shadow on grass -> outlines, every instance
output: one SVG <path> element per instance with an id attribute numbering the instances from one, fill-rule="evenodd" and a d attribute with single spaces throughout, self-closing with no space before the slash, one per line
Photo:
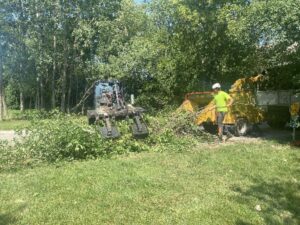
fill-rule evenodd
<path id="1" fill-rule="evenodd" d="M 0 214 L 0 225 L 8 225 L 13 224 L 17 221 L 16 219 L 12 214 L 8 213 L 6 214 Z"/>
<path id="2" fill-rule="evenodd" d="M 250 138 L 256 138 L 267 141 L 271 141 L 278 144 L 284 144 L 282 145 L 290 144 L 292 140 L 292 129 L 288 127 L 280 129 L 275 129 L 270 127 L 265 123 L 263 124 L 258 126 L 258 125 L 253 126 L 251 130 L 245 137 Z M 206 132 L 212 135 L 217 135 L 217 126 L 215 125 L 209 124 L 205 124 L 204 127 Z M 232 126 L 225 126 L 225 130 L 227 130 L 233 134 L 235 134 L 235 128 Z M 296 140 L 300 140 L 300 130 L 299 128 L 296 132 Z M 225 136 L 225 131 L 224 134 Z"/>
<path id="3" fill-rule="evenodd" d="M 264 220 L 265 224 L 277 225 L 282 224 L 292 225 L 296 225 L 300 224 L 300 186 L 299 181 L 295 180 L 291 181 L 273 180 L 268 181 L 256 180 L 252 181 L 255 183 L 246 190 L 243 190 L 239 188 L 234 188 L 234 191 L 239 193 L 239 196 L 237 200 L 240 204 L 244 204 L 254 208 L 253 202 L 260 204 L 262 209 L 259 213 Z M 254 224 L 249 221 L 240 218 L 236 221 L 236 225 L 247 225 Z M 300 170 L 297 170 L 295 176 L 295 177 L 299 178 Z"/>
<path id="4" fill-rule="evenodd" d="M 0 213 L 0 225 L 8 225 L 15 224 L 17 221 L 17 215 L 21 212 L 26 208 L 26 204 L 19 206 L 18 208 L 10 212 L 6 213 Z"/>

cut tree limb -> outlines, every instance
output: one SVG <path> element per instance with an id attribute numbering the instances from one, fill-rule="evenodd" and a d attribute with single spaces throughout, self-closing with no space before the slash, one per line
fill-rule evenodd
<path id="1" fill-rule="evenodd" d="M 90 95 L 92 90 L 93 90 L 93 88 L 97 82 L 96 80 L 95 82 L 93 82 L 91 86 L 87 89 L 83 96 L 77 105 L 70 110 L 73 112 L 77 109 L 77 108 L 83 104 Z"/>

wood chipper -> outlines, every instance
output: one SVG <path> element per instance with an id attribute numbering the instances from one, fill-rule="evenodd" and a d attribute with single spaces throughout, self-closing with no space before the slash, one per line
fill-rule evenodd
<path id="1" fill-rule="evenodd" d="M 224 120 L 224 124 L 233 128 L 236 135 L 241 136 L 245 135 L 252 129 L 253 125 L 259 124 L 266 121 L 272 128 L 283 128 L 291 119 L 290 109 L 294 107 L 295 108 L 300 101 L 300 93 L 295 90 L 265 90 L 260 87 L 268 83 L 268 77 L 262 75 L 258 75 L 253 77 L 238 79 L 231 87 L 229 93 L 234 100 L 233 106 L 229 108 L 229 111 Z M 212 126 L 211 125 L 216 123 L 216 112 L 212 109 L 213 103 L 213 92 L 193 92 L 186 95 L 185 100 L 179 109 L 181 109 L 192 112 L 197 113 L 195 124 L 200 125 L 209 130 Z"/>
<path id="2" fill-rule="evenodd" d="M 265 116 L 263 110 L 257 107 L 256 102 L 254 90 L 256 86 L 257 82 L 261 81 L 264 79 L 263 75 L 259 75 L 254 77 L 239 79 L 234 83 L 229 91 L 230 96 L 234 98 L 234 105 L 228 109 L 230 110 L 225 117 L 224 121 L 224 125 L 232 127 L 234 130 L 236 135 L 241 136 L 246 135 L 251 129 L 253 124 L 257 124 L 263 122 Z M 187 111 L 197 113 L 195 121 L 196 125 L 202 125 L 205 129 L 210 130 L 211 125 L 216 124 L 216 112 L 213 108 L 213 92 L 193 92 L 186 95 L 185 100 L 180 108 Z"/>
<path id="3" fill-rule="evenodd" d="M 105 138 L 116 138 L 120 136 L 120 133 L 115 125 L 115 120 L 130 119 L 133 121 L 131 128 L 133 136 L 137 138 L 143 138 L 148 136 L 148 129 L 146 124 L 143 120 L 142 114 L 145 110 L 142 108 L 133 106 L 133 104 L 126 104 L 123 91 L 120 87 L 120 84 L 118 80 L 108 80 L 104 81 L 98 81 L 95 86 L 94 103 L 96 109 L 87 111 L 88 123 L 93 124 L 100 125 L 100 131 L 101 135 Z"/>

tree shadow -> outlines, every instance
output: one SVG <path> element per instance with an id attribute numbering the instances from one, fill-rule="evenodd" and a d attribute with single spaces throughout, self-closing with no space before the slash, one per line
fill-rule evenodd
<path id="1" fill-rule="evenodd" d="M 0 225 L 8 225 L 16 223 L 16 219 L 12 214 L 8 213 L 6 214 L 0 214 Z"/>
<path id="2" fill-rule="evenodd" d="M 291 181 L 287 181 L 279 180 L 275 179 L 267 181 L 256 179 L 253 180 L 253 185 L 245 190 L 239 187 L 235 187 L 232 189 L 240 195 L 234 199 L 241 204 L 250 205 L 255 211 L 253 204 L 253 200 L 261 205 L 262 210 L 258 212 L 264 220 L 266 224 L 278 225 L 281 224 L 296 225 L 300 224 L 300 185 L 298 180 Z M 254 224 L 242 218 L 239 218 L 236 222 L 236 225 L 247 225 Z M 295 177 L 299 178 L 300 170 L 296 171 Z"/>
<path id="3" fill-rule="evenodd" d="M 287 127 L 281 129 L 277 129 L 269 127 L 266 123 L 259 125 L 255 125 L 247 136 L 251 138 L 258 138 L 262 140 L 271 141 L 278 144 L 289 145 L 292 141 L 292 132 L 293 132 L 291 128 Z M 300 140 L 300 133 L 299 129 L 296 133 L 296 139 L 299 140 Z"/>
<path id="4" fill-rule="evenodd" d="M 7 213 L 0 213 L 0 225 L 8 225 L 15 224 L 17 221 L 17 216 L 16 216 L 19 212 L 24 210 L 26 208 L 26 204 L 20 206 L 19 207 L 11 212 Z"/>
<path id="5" fill-rule="evenodd" d="M 236 222 L 236 225 L 253 225 L 253 224 L 246 222 L 240 219 L 239 218 Z"/>

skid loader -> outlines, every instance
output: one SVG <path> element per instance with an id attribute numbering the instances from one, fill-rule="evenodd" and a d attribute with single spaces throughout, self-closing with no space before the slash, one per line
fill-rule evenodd
<path id="1" fill-rule="evenodd" d="M 95 124 L 98 126 L 102 137 L 107 138 L 117 138 L 121 135 L 118 129 L 115 125 L 116 120 L 122 120 L 124 119 L 132 121 L 131 129 L 132 133 L 135 138 L 144 138 L 148 136 L 148 129 L 146 124 L 143 119 L 142 113 L 146 111 L 142 108 L 133 106 L 133 101 L 132 104 L 125 104 L 123 89 L 120 86 L 120 82 L 117 80 L 106 80 L 104 81 L 98 81 L 95 86 L 94 102 L 95 108 L 94 110 L 88 110 L 87 112 L 88 122 L 90 125 Z"/>

